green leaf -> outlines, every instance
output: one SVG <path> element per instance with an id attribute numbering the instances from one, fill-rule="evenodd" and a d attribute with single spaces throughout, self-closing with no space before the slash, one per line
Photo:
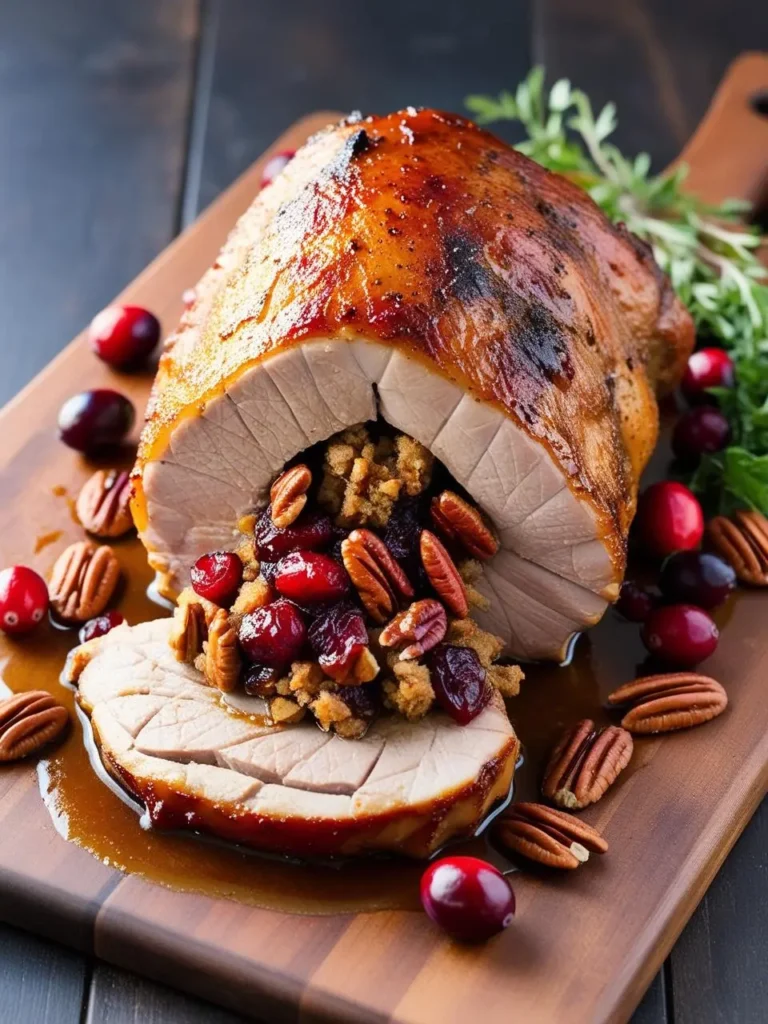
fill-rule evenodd
<path id="1" fill-rule="evenodd" d="M 723 452 L 723 486 L 732 495 L 745 504 L 763 513 L 768 515 L 768 455 L 758 456 L 742 448 L 732 447 Z"/>

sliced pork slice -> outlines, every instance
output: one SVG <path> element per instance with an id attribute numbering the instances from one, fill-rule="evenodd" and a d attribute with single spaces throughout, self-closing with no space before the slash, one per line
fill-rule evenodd
<path id="1" fill-rule="evenodd" d="M 466 728 L 437 713 L 415 724 L 390 716 L 377 721 L 363 740 L 345 740 L 308 722 L 283 728 L 266 725 L 263 702 L 255 698 L 224 696 L 207 686 L 197 671 L 176 661 L 167 643 L 170 619 L 129 627 L 124 625 L 76 650 L 69 664 L 69 677 L 78 684 L 78 701 L 90 718 L 105 767 L 145 806 L 155 827 L 195 829 L 262 849 L 298 855 L 354 854 L 374 850 L 390 850 L 426 857 L 449 839 L 472 834 L 494 803 L 508 795 L 519 747 L 499 694 Z"/>
<path id="2" fill-rule="evenodd" d="M 627 533 L 636 505 L 639 476 L 656 442 L 658 415 L 654 392 L 675 384 L 693 343 L 693 324 L 644 244 L 608 222 L 583 191 L 559 176 L 552 175 L 467 121 L 430 110 L 343 123 L 311 140 L 242 218 L 167 345 L 155 384 L 135 475 L 135 518 L 164 592 L 172 597 L 187 583 L 190 564 L 207 549 L 234 546 L 240 517 L 267 502 L 269 484 L 295 454 L 347 427 L 379 416 L 431 449 L 494 522 L 502 542 L 485 584 L 494 605 L 488 621 L 517 657 L 561 658 L 573 634 L 598 620 L 623 579 Z"/>

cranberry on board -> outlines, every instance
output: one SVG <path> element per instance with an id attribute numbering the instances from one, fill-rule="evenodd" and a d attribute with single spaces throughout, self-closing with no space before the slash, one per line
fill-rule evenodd
<path id="1" fill-rule="evenodd" d="M 132 429 L 135 419 L 135 410 L 128 398 L 118 392 L 108 389 L 94 389 L 77 394 L 66 401 L 59 411 L 58 423 L 60 439 L 71 448 L 86 453 L 120 444 Z"/>
<path id="2" fill-rule="evenodd" d="M 481 664 L 477 654 L 473 649 L 446 644 L 439 644 L 431 654 L 429 662 L 432 684 L 436 699 L 442 708 L 461 725 L 466 725 L 476 717 L 488 702 L 491 694 L 491 688 L 487 681 L 486 672 Z"/>
<path id="3" fill-rule="evenodd" d="M 87 621 L 79 631 L 79 639 L 81 643 L 106 635 L 111 630 L 125 621 L 122 614 L 115 610 L 111 610 Z"/>
<path id="4" fill-rule="evenodd" d="M 0 573 L 0 630 L 10 634 L 21 634 L 29 631 L 40 623 L 47 611 L 49 603 L 49 597 L 47 585 L 40 575 L 26 566 L 19 565 L 3 569 Z"/>
<path id="5" fill-rule="evenodd" d="M 286 149 L 278 152 L 269 158 L 262 171 L 261 186 L 263 188 L 271 184 L 293 158 L 295 154 L 295 150 Z"/>
<path id="6" fill-rule="evenodd" d="M 652 485 L 644 491 L 639 500 L 637 518 L 635 526 L 646 550 L 659 557 L 664 557 L 676 551 L 696 548 L 702 539 L 704 528 L 704 518 L 701 506 L 694 494 L 685 486 L 674 481 L 663 481 Z"/>
<path id="7" fill-rule="evenodd" d="M 734 383 L 734 366 L 731 357 L 722 349 L 710 347 L 701 349 L 693 353 L 689 358 L 681 384 L 681 390 L 691 404 L 702 403 L 714 403 L 714 398 L 707 393 L 707 389 L 713 387 L 731 388 Z"/>
<path id="8" fill-rule="evenodd" d="M 675 604 L 656 609 L 645 622 L 641 631 L 642 640 L 649 652 L 664 661 L 680 667 L 693 667 L 711 655 L 718 645 L 719 633 L 716 625 L 708 613 L 699 607 L 688 604 Z"/>
<path id="9" fill-rule="evenodd" d="M 692 409 L 681 415 L 674 427 L 672 438 L 672 449 L 674 454 L 681 462 L 692 466 L 697 464 L 703 455 L 720 451 L 728 445 L 731 437 L 731 430 L 727 419 L 720 410 L 711 406 L 702 405 Z"/>
<path id="10" fill-rule="evenodd" d="M 486 940 L 508 927 L 515 913 L 515 899 L 513 891 L 504 876 L 492 865 L 478 858 L 465 856 L 451 856 L 436 861 L 425 870 L 420 883 L 420 898 L 425 911 L 432 921 L 453 937 L 462 941 L 477 942 Z"/>
<path id="11" fill-rule="evenodd" d="M 88 338 L 93 351 L 105 362 L 117 368 L 124 368 L 140 364 L 148 356 L 158 343 L 160 336 L 160 323 L 152 313 L 141 307 L 129 305 L 112 305 L 99 312 L 91 322 L 88 331 Z"/>
<path id="12" fill-rule="evenodd" d="M 622 585 L 616 607 L 617 611 L 631 622 L 644 622 L 657 603 L 656 596 L 647 588 L 632 580 L 625 580 Z"/>
<path id="13" fill-rule="evenodd" d="M 275 588 L 284 596 L 300 603 L 312 603 L 339 600 L 349 592 L 349 579 L 344 568 L 330 556 L 310 551 L 296 551 L 285 556 L 278 564 L 274 579 Z"/>
<path id="14" fill-rule="evenodd" d="M 685 551 L 674 554 L 667 559 L 662 568 L 659 585 L 664 597 L 672 601 L 694 604 L 706 609 L 713 608 L 723 603 L 736 586 L 736 574 L 732 566 L 714 553 L 697 551 Z"/>
<path id="15" fill-rule="evenodd" d="M 292 603 L 284 599 L 280 599 L 243 617 L 238 633 L 240 645 L 249 660 L 263 666 L 282 668 L 297 658 L 307 639 L 307 630 L 301 613 Z"/>
<path id="16" fill-rule="evenodd" d="M 261 560 L 273 562 L 293 551 L 301 549 L 316 550 L 327 547 L 333 540 L 334 532 L 330 517 L 316 512 L 305 512 L 291 525 L 282 529 L 275 526 L 271 518 L 271 509 L 267 508 L 257 520 L 254 533 L 258 555 Z"/>
<path id="17" fill-rule="evenodd" d="M 223 607 L 228 607 L 232 602 L 242 582 L 243 566 L 237 555 L 226 551 L 218 551 L 203 555 L 196 561 L 191 571 L 191 581 L 193 590 L 201 597 Z"/>

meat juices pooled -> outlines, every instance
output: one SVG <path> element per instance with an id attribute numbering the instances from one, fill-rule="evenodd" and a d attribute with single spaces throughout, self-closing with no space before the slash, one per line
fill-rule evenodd
<path id="1" fill-rule="evenodd" d="M 234 547 L 239 519 L 267 503 L 271 482 L 299 452 L 353 425 L 380 417 L 431 450 L 489 518 L 502 542 L 477 587 L 490 606 L 476 614 L 481 625 L 503 638 L 509 653 L 522 657 L 561 659 L 573 634 L 598 621 L 617 592 L 624 572 L 627 533 L 635 508 L 639 476 L 656 442 L 658 419 L 655 392 L 671 388 L 680 377 L 693 342 L 693 324 L 645 245 L 608 221 L 580 188 L 540 167 L 476 126 L 454 115 L 412 110 L 337 126 L 312 138 L 239 221 L 213 268 L 204 277 L 162 359 L 137 462 L 134 517 L 166 595 L 177 595 L 188 583 L 189 567 L 205 552 Z"/>

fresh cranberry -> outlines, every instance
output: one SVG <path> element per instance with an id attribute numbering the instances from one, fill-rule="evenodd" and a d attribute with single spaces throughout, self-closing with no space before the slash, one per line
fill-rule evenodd
<path id="1" fill-rule="evenodd" d="M 486 673 L 480 662 L 477 654 L 473 649 L 446 644 L 439 644 L 433 651 L 430 658 L 431 681 L 438 704 L 461 725 L 466 725 L 479 714 L 488 702 L 491 694 L 491 689 L 487 682 Z"/>
<path id="2" fill-rule="evenodd" d="M 719 636 L 717 626 L 707 612 L 700 608 L 689 604 L 676 604 L 656 609 L 645 622 L 641 631 L 643 643 L 650 652 L 665 661 L 684 667 L 692 667 L 712 654 L 717 647 Z"/>
<path id="3" fill-rule="evenodd" d="M 223 607 L 228 607 L 232 602 L 242 582 L 243 564 L 236 554 L 224 550 L 206 554 L 197 559 L 191 571 L 191 581 L 193 590 L 201 597 Z"/>
<path id="4" fill-rule="evenodd" d="M 701 506 L 692 492 L 682 484 L 672 481 L 663 481 L 652 485 L 642 494 L 639 502 L 636 526 L 644 545 L 649 552 L 660 557 L 664 557 L 676 551 L 692 549 L 699 545 L 704 532 L 704 519 Z"/>
<path id="5" fill-rule="evenodd" d="M 44 617 L 48 608 L 49 600 L 47 585 L 40 575 L 30 568 L 21 565 L 3 569 L 0 573 L 0 630 L 10 634 L 21 634 L 33 629 Z"/>
<path id="6" fill-rule="evenodd" d="M 309 642 L 321 666 L 328 676 L 336 680 L 343 680 L 369 641 L 364 619 L 360 610 L 349 602 L 343 602 L 332 606 L 323 614 L 319 615 L 309 628 Z"/>
<path id="7" fill-rule="evenodd" d="M 243 616 L 238 635 L 240 644 L 249 660 L 269 667 L 282 668 L 297 658 L 306 641 L 307 631 L 302 615 L 294 605 L 285 599 L 280 599 Z"/>
<path id="8" fill-rule="evenodd" d="M 504 876 L 492 865 L 475 857 L 453 856 L 438 860 L 428 867 L 422 876 L 420 887 L 421 902 L 430 919 L 454 938 L 464 941 L 477 942 L 487 940 L 510 925 L 515 912 L 515 899 L 513 891 Z"/>
<path id="9" fill-rule="evenodd" d="M 736 574 L 733 568 L 721 558 L 711 552 L 683 551 L 672 555 L 664 564 L 660 578 L 660 589 L 666 598 L 678 602 L 694 604 L 706 609 L 713 608 L 723 603 L 736 586 Z"/>
<path id="10" fill-rule="evenodd" d="M 621 587 L 619 598 L 616 604 L 617 610 L 628 620 L 634 622 L 641 622 L 645 620 L 656 605 L 657 601 L 653 593 L 633 580 L 625 580 Z"/>
<path id="11" fill-rule="evenodd" d="M 269 159 L 263 168 L 261 180 L 261 187 L 263 188 L 271 184 L 293 158 L 295 154 L 295 150 L 290 150 L 286 149 L 278 152 Z"/>
<path id="12" fill-rule="evenodd" d="M 79 639 L 81 643 L 106 635 L 111 630 L 125 621 L 122 614 L 114 610 L 110 610 L 97 617 L 88 620 L 83 626 L 79 632 Z"/>
<path id="13" fill-rule="evenodd" d="M 135 411 L 131 402 L 124 395 L 109 389 L 96 389 L 77 394 L 66 401 L 59 411 L 58 423 L 60 439 L 71 448 L 83 452 L 89 452 L 121 443 L 132 429 L 135 418 Z"/>
<path id="14" fill-rule="evenodd" d="M 339 600 L 349 592 L 349 579 L 345 570 L 337 561 L 327 555 L 309 551 L 296 551 L 285 556 L 278 565 L 274 581 L 276 589 L 284 596 L 300 603 L 313 603 Z"/>
<path id="15" fill-rule="evenodd" d="M 244 680 L 244 688 L 246 693 L 252 696 L 264 697 L 271 696 L 274 692 L 274 684 L 280 675 L 276 667 L 255 663 L 247 668 Z"/>
<path id="16" fill-rule="evenodd" d="M 731 430 L 727 419 L 719 409 L 708 406 L 698 406 L 683 414 L 676 423 L 672 437 L 672 449 L 675 456 L 682 462 L 688 465 L 696 465 L 703 455 L 720 451 L 728 445 L 731 437 Z"/>
<path id="17" fill-rule="evenodd" d="M 90 325 L 88 332 L 89 341 L 94 352 L 105 362 L 115 367 L 122 368 L 138 365 L 148 356 L 158 343 L 160 336 L 160 323 L 154 315 L 141 307 L 129 305 L 114 305 L 106 308 L 96 315 Z"/>
<path id="18" fill-rule="evenodd" d="M 259 558 L 268 561 L 277 561 L 285 555 L 300 549 L 313 551 L 327 547 L 333 540 L 333 529 L 330 518 L 320 513 L 311 512 L 303 514 L 291 525 L 282 529 L 274 526 L 269 507 L 262 514 L 257 521 L 255 529 L 255 537 Z"/>
<path id="19" fill-rule="evenodd" d="M 681 390 L 691 404 L 714 403 L 714 398 L 706 392 L 708 388 L 717 387 L 731 388 L 734 383 L 734 367 L 732 359 L 724 350 L 717 348 L 703 348 L 693 353 L 690 357 L 681 384 Z"/>

